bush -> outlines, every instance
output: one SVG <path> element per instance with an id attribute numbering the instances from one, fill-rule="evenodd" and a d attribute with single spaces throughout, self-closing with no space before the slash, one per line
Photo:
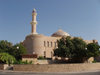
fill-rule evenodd
<path id="1" fill-rule="evenodd" d="M 20 61 L 15 61 L 14 64 L 32 64 L 34 62 L 30 61 L 28 63 L 27 59 L 26 61 L 18 60 Z"/>
<path id="2" fill-rule="evenodd" d="M 13 64 L 16 60 L 13 56 L 7 53 L 0 53 L 0 60 L 4 63 L 9 64 L 7 65 Z"/>
<path id="3" fill-rule="evenodd" d="M 95 60 L 91 63 L 96 63 L 98 61 Z"/>
<path id="4" fill-rule="evenodd" d="M 39 55 L 38 60 L 44 60 L 46 59 L 42 56 L 40 56 Z"/>

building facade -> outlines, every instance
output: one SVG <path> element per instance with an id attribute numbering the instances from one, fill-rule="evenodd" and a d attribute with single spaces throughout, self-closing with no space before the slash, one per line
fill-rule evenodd
<path id="1" fill-rule="evenodd" d="M 52 58 L 53 56 L 53 51 L 56 47 L 57 49 L 57 40 L 61 39 L 63 37 L 71 36 L 69 34 L 60 29 L 56 32 L 51 35 L 52 36 L 47 36 L 40 34 L 37 33 L 36 30 L 37 21 L 36 20 L 37 13 L 35 9 L 32 11 L 32 19 L 31 26 L 32 30 L 31 28 L 31 34 L 27 35 L 24 41 L 23 40 L 23 45 L 26 47 L 28 54 L 37 54 L 39 56 L 44 56 L 46 58 Z M 87 43 L 98 42 L 96 40 L 83 40 Z"/>

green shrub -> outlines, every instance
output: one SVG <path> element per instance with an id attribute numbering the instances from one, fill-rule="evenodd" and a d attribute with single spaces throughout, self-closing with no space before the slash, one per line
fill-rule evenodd
<path id="1" fill-rule="evenodd" d="M 42 56 L 40 56 L 39 55 L 38 60 L 44 60 L 46 59 Z"/>
<path id="2" fill-rule="evenodd" d="M 93 61 L 92 62 L 92 63 L 96 63 L 98 61 L 95 60 Z"/>
<path id="3" fill-rule="evenodd" d="M 27 63 L 31 64 L 34 62 L 30 61 Z"/>
<path id="4" fill-rule="evenodd" d="M 9 65 L 14 63 L 16 60 L 13 56 L 7 53 L 0 53 L 0 61 L 1 61 Z"/>
<path id="5" fill-rule="evenodd" d="M 27 59 L 26 61 L 18 60 L 20 61 L 15 61 L 14 64 L 32 64 L 34 62 L 30 61 L 28 63 Z"/>

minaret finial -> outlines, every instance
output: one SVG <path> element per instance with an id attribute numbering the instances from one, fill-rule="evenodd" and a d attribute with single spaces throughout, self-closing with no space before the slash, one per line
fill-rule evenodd
<path id="1" fill-rule="evenodd" d="M 36 9 L 34 8 L 32 12 L 33 14 L 35 12 L 36 14 Z"/>

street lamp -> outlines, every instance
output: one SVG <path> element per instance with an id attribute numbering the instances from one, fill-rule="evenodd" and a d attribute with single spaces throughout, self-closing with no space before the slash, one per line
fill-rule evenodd
<path id="1" fill-rule="evenodd" d="M 32 53 L 35 54 L 35 52 Z"/>
<path id="2" fill-rule="evenodd" d="M 19 49 L 19 46 L 15 47 L 18 49 Z"/>

